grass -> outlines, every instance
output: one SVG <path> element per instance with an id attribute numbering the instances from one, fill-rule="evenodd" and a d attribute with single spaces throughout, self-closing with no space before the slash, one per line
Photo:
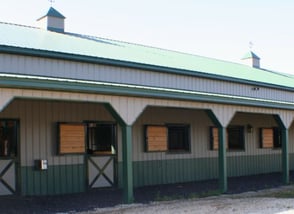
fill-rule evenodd
<path id="1" fill-rule="evenodd" d="M 178 194 L 172 195 L 161 195 L 160 191 L 158 191 L 156 195 L 154 200 L 157 201 L 169 201 L 173 200 L 186 199 L 201 198 L 213 196 L 217 196 L 221 194 L 219 190 L 212 190 L 208 191 L 195 193 L 191 193 L 187 195 Z"/>
<path id="2" fill-rule="evenodd" d="M 292 190 L 282 190 L 278 192 L 266 194 L 265 196 L 268 197 L 283 198 L 294 198 L 294 189 L 290 189 Z"/>

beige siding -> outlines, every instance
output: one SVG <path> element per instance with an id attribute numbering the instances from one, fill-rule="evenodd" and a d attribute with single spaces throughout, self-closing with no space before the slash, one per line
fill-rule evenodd
<path id="1" fill-rule="evenodd" d="M 133 160 L 136 161 L 157 160 L 164 159 L 184 159 L 195 158 L 214 157 L 218 157 L 218 151 L 214 151 L 210 150 L 209 131 L 209 127 L 214 125 L 203 110 L 195 110 L 158 107 L 148 107 L 138 119 L 134 125 L 133 130 Z M 186 123 L 191 125 L 191 153 L 170 154 L 167 152 L 144 152 L 144 140 L 143 136 L 144 130 L 144 125 L 148 124 L 157 125 L 162 125 L 168 123 Z M 245 136 L 245 151 L 227 151 L 227 157 L 236 156 L 250 156 L 274 154 L 281 154 L 281 149 L 264 149 L 259 147 L 259 128 L 264 127 L 273 127 L 277 125 L 272 115 L 248 113 L 236 113 L 229 125 L 240 125 L 245 127 L 244 138 Z M 294 154 L 293 130 L 293 124 L 290 130 L 290 152 Z M 249 133 L 247 132 L 246 127 L 249 124 L 253 126 L 253 132 Z"/>
<path id="2" fill-rule="evenodd" d="M 257 91 L 252 89 L 254 86 L 246 84 L 241 84 L 218 80 L 209 79 L 180 75 L 140 70 L 91 64 L 50 59 L 31 57 L 16 56 L 4 54 L 0 54 L 0 63 L 1 65 L 0 72 L 5 73 L 11 73 L 37 75 L 54 77 L 100 81 L 122 83 L 149 86 L 169 88 L 216 93 L 250 97 L 259 98 L 288 101 L 294 101 L 293 92 L 288 91 L 262 87 Z"/>
<path id="3" fill-rule="evenodd" d="M 32 166 L 35 159 L 47 159 L 49 165 L 63 165 L 84 163 L 84 155 L 57 155 L 57 129 L 56 122 L 82 122 L 86 120 L 101 121 L 115 121 L 112 117 L 101 104 L 82 103 L 72 102 L 64 102 L 36 100 L 15 100 L 0 113 L 0 118 L 14 118 L 20 120 L 20 138 L 21 160 L 21 166 Z M 120 138 L 118 144 L 120 149 L 121 142 Z M 119 127 L 118 130 L 120 132 Z"/>

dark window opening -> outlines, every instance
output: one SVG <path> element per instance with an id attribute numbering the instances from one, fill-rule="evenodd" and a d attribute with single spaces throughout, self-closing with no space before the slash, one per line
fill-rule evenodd
<path id="1" fill-rule="evenodd" d="M 18 130 L 18 124 L 17 120 L 2 120 L 4 119 L 0 120 L 0 157 L 16 157 L 17 155 L 17 150 Z"/>
<path id="2" fill-rule="evenodd" d="M 227 128 L 227 132 L 228 148 L 230 150 L 244 150 L 244 127 L 242 126 L 232 126 Z"/>
<path id="3" fill-rule="evenodd" d="M 168 125 L 168 150 L 171 151 L 189 151 L 190 149 L 190 136 L 189 138 L 190 133 L 190 129 L 189 125 Z"/>
<path id="4" fill-rule="evenodd" d="M 87 141 L 88 153 L 95 154 L 115 154 L 116 134 L 116 128 L 115 124 L 106 124 L 92 123 L 88 123 L 87 126 Z"/>
<path id="5" fill-rule="evenodd" d="M 274 128 L 273 129 L 274 144 L 274 148 L 281 148 L 282 146 L 281 133 L 281 129 L 276 127 Z"/>

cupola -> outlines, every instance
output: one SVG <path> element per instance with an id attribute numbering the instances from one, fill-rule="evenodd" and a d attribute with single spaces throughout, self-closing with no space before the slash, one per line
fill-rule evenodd
<path id="1" fill-rule="evenodd" d="M 247 65 L 248 65 L 255 68 L 260 68 L 260 59 L 256 54 L 251 51 L 250 51 L 244 55 L 241 60 Z"/>
<path id="2" fill-rule="evenodd" d="M 46 15 L 38 19 L 37 21 L 40 28 L 45 29 L 51 31 L 62 33 L 64 32 L 64 22 L 65 18 L 62 14 L 52 7 L 50 7 L 50 8 Z"/>

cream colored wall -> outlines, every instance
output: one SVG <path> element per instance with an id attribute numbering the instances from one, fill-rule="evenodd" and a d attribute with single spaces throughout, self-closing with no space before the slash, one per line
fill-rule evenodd
<path id="1" fill-rule="evenodd" d="M 203 110 L 198 110 L 160 107 L 148 107 L 138 119 L 134 125 L 133 130 L 133 157 L 134 161 L 160 160 L 161 159 L 182 159 L 197 158 L 218 157 L 218 151 L 214 151 L 210 150 L 209 127 L 214 125 Z M 173 154 L 166 152 L 144 152 L 144 139 L 143 135 L 144 131 L 144 125 L 152 124 L 159 125 L 167 124 L 168 123 L 181 123 L 190 124 L 191 128 L 191 153 L 185 153 Z M 281 149 L 265 149 L 259 148 L 259 128 L 266 127 L 275 127 L 277 124 L 272 115 L 256 113 L 236 113 L 228 125 L 240 125 L 245 127 L 245 151 L 227 151 L 227 157 L 236 156 L 251 156 L 273 154 L 281 154 Z M 290 129 L 290 152 L 294 153 L 294 144 L 293 140 L 294 124 Z M 248 133 L 246 127 L 249 124 L 253 126 L 253 133 Z"/>
<path id="2" fill-rule="evenodd" d="M 23 100 L 17 99 L 8 105 L 0 114 L 0 118 L 14 118 L 20 120 L 20 133 L 21 165 L 24 166 L 31 166 L 34 164 L 34 160 L 39 159 L 48 159 L 48 165 L 66 165 L 84 163 L 84 155 L 57 155 L 57 122 L 82 122 L 86 120 L 103 121 L 115 121 L 104 107 L 100 104 L 71 102 L 35 100 Z M 121 149 L 121 134 L 119 126 L 118 129 L 119 134 L 118 139 L 118 145 Z"/>
<path id="3" fill-rule="evenodd" d="M 249 97 L 254 98 L 294 102 L 293 91 L 282 90 L 275 88 L 260 87 L 259 91 L 252 90 L 252 84 L 243 84 L 220 80 L 195 77 L 184 75 L 175 74 L 135 69 L 94 64 L 69 61 L 65 60 L 49 59 L 37 57 L 20 56 L 5 54 L 0 54 L 0 73 L 6 73 L 21 74 L 54 77 L 96 81 L 126 84 L 178 89 L 192 91 L 207 92 L 219 94 L 224 94 Z"/>

